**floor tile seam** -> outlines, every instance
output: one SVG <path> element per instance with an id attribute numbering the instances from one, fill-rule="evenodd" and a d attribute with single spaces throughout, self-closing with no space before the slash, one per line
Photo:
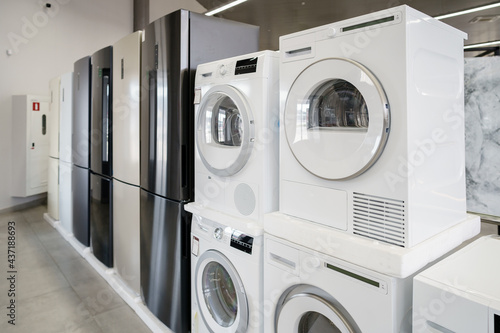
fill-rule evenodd
<path id="1" fill-rule="evenodd" d="M 16 302 L 21 302 L 35 298 L 45 296 L 51 293 L 60 291 L 65 288 L 70 287 L 69 283 L 68 286 L 60 286 L 59 288 L 45 292 L 41 294 L 39 294 L 25 298 L 21 297 L 16 297 Z M 21 294 L 22 296 L 22 293 Z"/>

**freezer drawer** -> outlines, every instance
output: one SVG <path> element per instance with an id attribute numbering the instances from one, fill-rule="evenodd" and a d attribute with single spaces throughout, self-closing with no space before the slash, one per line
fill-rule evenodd
<path id="1" fill-rule="evenodd" d="M 94 256 L 105 265 L 108 267 L 113 267 L 113 243 L 112 194 L 112 179 L 90 172 L 90 220 L 91 242 L 91 246 Z"/>
<path id="2" fill-rule="evenodd" d="M 189 239 L 191 219 L 191 214 L 184 210 L 184 204 L 157 196 L 141 189 L 141 221 L 140 225 L 141 269 L 141 295 L 148 308 L 167 326 L 175 332 L 188 332 L 190 327 L 190 264 Z"/>
<path id="3" fill-rule="evenodd" d="M 73 225 L 73 232 L 76 239 L 82 244 L 87 247 L 90 245 L 89 222 L 89 170 L 85 168 L 81 168 L 77 166 L 73 165 L 72 176 L 72 187 Z"/>
<path id="4" fill-rule="evenodd" d="M 128 286 L 138 295 L 140 294 L 140 249 L 139 245 L 140 237 L 140 187 L 124 183 L 116 179 L 113 179 L 113 215 L 113 242 L 114 264 L 115 271 L 119 274 Z"/>

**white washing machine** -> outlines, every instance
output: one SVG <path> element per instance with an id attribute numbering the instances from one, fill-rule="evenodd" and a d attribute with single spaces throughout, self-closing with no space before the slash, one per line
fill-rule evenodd
<path id="1" fill-rule="evenodd" d="M 206 206 L 219 211 L 237 216 L 259 219 L 264 214 L 278 209 L 278 186 L 279 94 L 278 71 L 279 53 L 274 51 L 263 51 L 199 65 L 197 69 L 195 83 L 196 147 L 195 170 L 195 201 L 197 205 Z"/>
<path id="2" fill-rule="evenodd" d="M 280 212 L 350 233 L 364 236 L 401 247 L 411 247 L 466 219 L 464 153 L 463 94 L 463 42 L 466 34 L 407 6 L 401 6 L 280 37 L 280 127 Z"/>
<path id="3" fill-rule="evenodd" d="M 413 333 L 423 332 L 466 333 L 495 333 L 500 332 L 500 287 L 498 281 L 500 274 L 500 262 L 497 257 L 500 252 L 500 237 L 492 235 L 480 238 L 472 243 L 417 275 L 414 280 L 413 295 L 414 314 L 413 319 Z"/>
<path id="4" fill-rule="evenodd" d="M 249 224 L 227 216 L 222 216 L 215 221 L 193 214 L 191 237 L 191 262 L 192 286 L 191 290 L 192 304 L 192 332 L 230 333 L 243 332 L 252 333 L 263 332 L 263 322 L 261 313 L 262 305 L 262 297 L 263 273 L 262 269 L 263 231 L 262 227 L 256 224 Z"/>
<path id="5" fill-rule="evenodd" d="M 403 279 L 393 278 L 323 254 L 319 251 L 309 249 L 275 237 L 265 233 L 264 270 L 264 332 L 286 333 L 313 332 L 328 333 L 358 333 L 362 332 L 377 333 L 398 333 L 411 332 L 412 280 L 413 276 Z"/>

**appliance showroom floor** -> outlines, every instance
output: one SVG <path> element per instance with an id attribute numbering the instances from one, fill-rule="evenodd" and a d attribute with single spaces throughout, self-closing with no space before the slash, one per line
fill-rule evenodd
<path id="1" fill-rule="evenodd" d="M 0 272 L 0 332 L 30 333 L 35 332 L 65 333 L 124 332 L 151 332 L 135 313 L 107 283 L 50 224 L 43 219 L 43 215 L 47 210 L 45 204 L 20 211 L 0 214 Z M 14 269 L 15 281 L 9 281 L 11 268 L 7 257 L 8 247 L 8 231 L 9 221 L 15 221 L 16 243 Z M 11 288 L 15 288 L 15 327 L 8 323 L 9 319 L 7 306 L 12 298 L 8 295 Z M 482 223 L 480 236 L 497 233 L 497 225 Z"/>
<path id="2" fill-rule="evenodd" d="M 65 333 L 124 332 L 150 332 L 150 330 L 135 313 L 94 269 L 50 224 L 43 219 L 43 215 L 47 210 L 47 206 L 41 205 L 26 210 L 0 214 L 0 310 L 0 332 L 30 333 L 35 332 Z M 8 279 L 11 275 L 7 256 L 8 248 L 8 221 L 14 221 L 16 234 L 15 263 L 16 279 L 13 285 Z M 8 294 L 11 287 L 15 287 L 15 327 L 8 323 L 8 306 L 11 299 Z"/>

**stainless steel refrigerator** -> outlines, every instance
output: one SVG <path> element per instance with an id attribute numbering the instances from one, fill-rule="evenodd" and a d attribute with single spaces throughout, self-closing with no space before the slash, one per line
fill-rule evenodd
<path id="1" fill-rule="evenodd" d="M 177 333 L 190 331 L 190 235 L 191 217 L 184 209 L 185 203 L 194 200 L 194 75 L 198 64 L 256 51 L 258 50 L 258 27 L 198 14 L 183 10 L 179 10 L 157 20 L 146 27 L 142 47 L 142 86 L 146 88 L 141 99 L 141 220 L 140 224 L 141 270 L 141 294 L 146 305 L 164 324 Z"/>
<path id="2" fill-rule="evenodd" d="M 96 258 L 108 267 L 113 267 L 112 193 L 112 134 L 111 130 L 112 106 L 112 47 L 108 46 L 94 53 L 91 57 L 92 74 L 91 85 L 91 120 L 90 143 L 90 219 L 91 249 Z"/>
<path id="3" fill-rule="evenodd" d="M 89 209 L 90 152 L 89 148 L 90 138 L 89 134 L 90 130 L 90 86 L 91 72 L 90 55 L 74 62 L 73 91 L 72 139 L 72 154 L 71 156 L 73 165 L 71 174 L 72 180 L 72 203 L 73 209 L 72 214 L 73 232 L 76 239 L 87 248 L 90 244 Z"/>

